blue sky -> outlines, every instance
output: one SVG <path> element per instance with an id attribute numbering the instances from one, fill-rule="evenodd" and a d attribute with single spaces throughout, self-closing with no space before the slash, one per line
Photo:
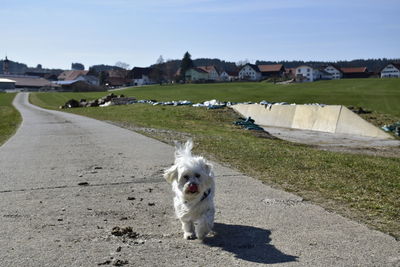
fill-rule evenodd
<path id="1" fill-rule="evenodd" d="M 132 66 L 147 66 L 154 63 L 161 54 L 164 59 L 180 59 L 187 50 L 194 58 L 207 57 L 236 62 L 247 58 L 251 63 L 257 60 L 317 60 L 332 61 L 365 58 L 400 58 L 400 0 L 394 0 L 257 0 L 149 0 L 143 1 L 125 0 L 0 0 L 0 59 L 7 54 L 9 59 L 33 66 L 40 64 L 47 68 L 70 68 L 72 62 L 79 62 L 84 64 L 86 68 L 95 64 L 106 64 L 113 65 L 118 61 L 126 62 Z"/>

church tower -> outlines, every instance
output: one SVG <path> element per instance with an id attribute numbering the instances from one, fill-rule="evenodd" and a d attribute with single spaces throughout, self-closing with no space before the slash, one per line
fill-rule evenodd
<path id="1" fill-rule="evenodd" d="M 9 62 L 10 62 L 7 57 L 7 55 L 5 59 L 3 62 L 3 74 L 10 74 L 9 69 Z"/>

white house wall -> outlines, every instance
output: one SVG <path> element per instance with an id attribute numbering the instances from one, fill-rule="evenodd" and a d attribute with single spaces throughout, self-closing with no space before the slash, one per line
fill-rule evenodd
<path id="1" fill-rule="evenodd" d="M 246 79 L 256 81 L 261 79 L 261 73 L 256 71 L 248 65 L 246 65 L 241 69 L 239 73 L 239 77 L 241 80 Z"/>
<path id="2" fill-rule="evenodd" d="M 296 69 L 296 76 L 298 75 L 302 75 L 306 80 L 304 81 L 309 82 L 315 81 L 314 80 L 314 75 L 313 68 L 312 68 L 308 66 L 301 66 L 297 68 Z"/>
<path id="3" fill-rule="evenodd" d="M 133 82 L 134 85 L 138 85 L 138 86 L 142 85 L 146 85 L 153 84 L 153 83 L 149 78 L 148 76 L 144 75 L 143 74 L 141 79 L 134 79 Z"/>
<path id="4" fill-rule="evenodd" d="M 224 70 L 220 75 L 220 79 L 223 81 L 228 81 L 229 80 L 229 76 Z"/>
<path id="5" fill-rule="evenodd" d="M 342 74 L 341 72 L 334 67 L 332 66 L 327 66 L 324 70 L 332 75 L 332 79 L 341 79 L 343 75 Z"/>
<path id="6" fill-rule="evenodd" d="M 381 78 L 397 77 L 398 79 L 400 76 L 400 70 L 396 68 L 396 67 L 391 64 L 388 64 L 381 72 Z"/>
<path id="7" fill-rule="evenodd" d="M 212 80 L 219 80 L 219 76 L 217 72 L 214 70 L 213 70 L 209 72 L 209 79 Z"/>

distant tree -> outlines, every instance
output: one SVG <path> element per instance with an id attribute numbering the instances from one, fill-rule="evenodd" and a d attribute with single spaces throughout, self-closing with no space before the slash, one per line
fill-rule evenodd
<path id="1" fill-rule="evenodd" d="M 130 66 L 130 65 L 124 62 L 119 61 L 115 63 L 115 66 L 120 67 L 120 68 L 128 70 Z"/>
<path id="2" fill-rule="evenodd" d="M 90 69 L 99 73 L 102 71 L 117 70 L 122 70 L 122 68 L 121 67 L 108 65 L 100 64 L 102 65 L 94 65 L 89 68 Z"/>
<path id="3" fill-rule="evenodd" d="M 165 62 L 164 59 L 162 55 L 160 55 L 156 62 L 156 65 L 159 65 L 164 63 Z"/>
<path id="4" fill-rule="evenodd" d="M 149 77 L 154 81 L 161 84 L 159 85 L 161 85 L 164 79 L 164 74 L 165 64 L 162 55 L 160 55 L 155 64 L 151 66 L 151 70 L 149 74 Z"/>
<path id="5" fill-rule="evenodd" d="M 227 71 L 236 71 L 237 69 L 237 67 L 235 63 L 231 62 L 229 62 L 215 58 L 212 59 L 208 58 L 196 58 L 198 59 L 194 59 L 193 62 L 194 66 L 214 66 L 220 71 L 224 70 Z"/>
<path id="6" fill-rule="evenodd" d="M 42 65 L 40 64 L 39 64 L 35 67 L 38 69 L 42 69 Z"/>
<path id="7" fill-rule="evenodd" d="M 104 86 L 105 85 L 108 78 L 108 74 L 107 71 L 101 71 L 99 74 L 99 82 L 101 86 Z"/>
<path id="8" fill-rule="evenodd" d="M 72 63 L 71 65 L 71 69 L 74 70 L 83 70 L 85 69 L 83 64 L 79 63 Z"/>
<path id="9" fill-rule="evenodd" d="M 157 83 L 158 83 L 162 84 L 163 80 L 163 71 L 158 67 L 154 67 L 150 69 L 149 75 L 150 79 Z"/>
<path id="10" fill-rule="evenodd" d="M 236 61 L 236 65 L 239 69 L 240 68 L 249 63 L 250 63 L 248 59 L 244 59 L 246 60 L 241 60 L 237 62 Z"/>
<path id="11" fill-rule="evenodd" d="M 97 71 L 94 67 L 89 67 L 89 71 L 88 71 L 87 75 L 96 76 L 94 77 L 99 77 L 99 73 L 101 72 Z"/>
<path id="12" fill-rule="evenodd" d="M 164 72 L 168 81 L 172 82 L 175 78 L 177 70 L 178 70 L 180 65 L 180 61 L 178 60 L 167 60 L 167 61 L 164 65 Z"/>
<path id="13" fill-rule="evenodd" d="M 185 80 L 185 75 L 186 71 L 194 66 L 193 62 L 189 53 L 190 52 L 186 52 L 181 62 L 180 69 L 180 77 L 184 82 Z"/>

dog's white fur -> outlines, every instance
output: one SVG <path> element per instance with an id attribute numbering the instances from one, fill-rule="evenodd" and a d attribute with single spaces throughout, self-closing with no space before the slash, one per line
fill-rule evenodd
<path id="1" fill-rule="evenodd" d="M 214 222 L 215 207 L 214 206 L 214 196 L 215 190 L 214 175 L 212 170 L 212 166 L 207 160 L 200 156 L 193 156 L 191 152 L 193 145 L 192 141 L 188 140 L 184 145 L 180 144 L 176 144 L 175 157 L 175 164 L 164 172 L 164 178 L 172 185 L 172 189 L 175 194 L 174 199 L 174 206 L 176 215 L 182 223 L 183 235 L 184 239 L 193 239 L 196 237 L 201 240 L 212 230 Z M 196 193 L 191 193 L 189 189 L 190 184 L 195 184 L 198 189 Z"/>

